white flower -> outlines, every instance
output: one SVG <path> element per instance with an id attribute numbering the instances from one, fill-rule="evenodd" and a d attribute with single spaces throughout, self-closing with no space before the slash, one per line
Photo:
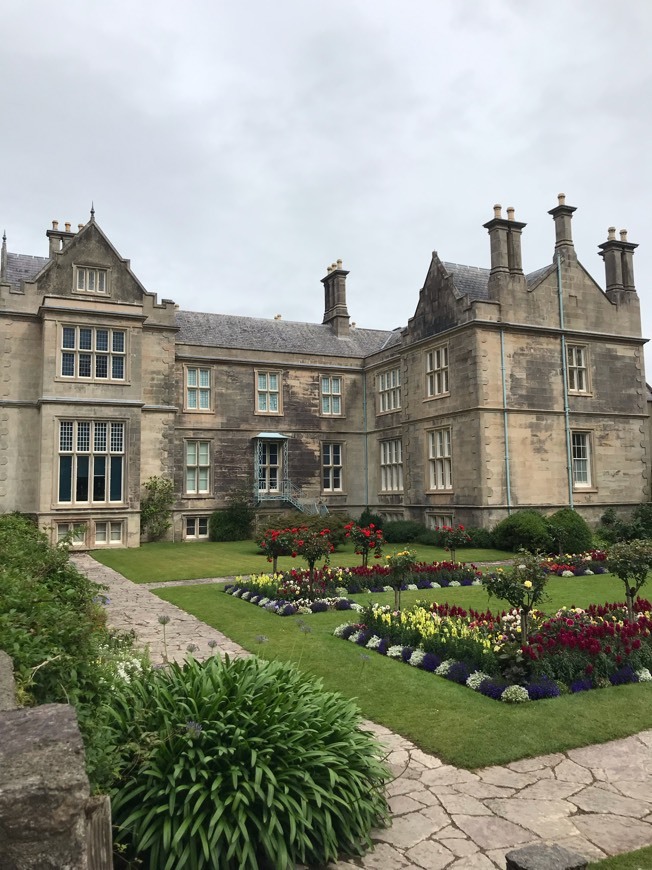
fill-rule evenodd
<path id="1" fill-rule="evenodd" d="M 435 669 L 434 674 L 441 676 L 446 676 L 449 672 L 453 664 L 455 663 L 453 659 L 449 659 L 444 661 Z"/>
<path id="2" fill-rule="evenodd" d="M 353 643 L 356 643 L 357 641 L 360 637 L 362 633 L 360 630 L 354 632 L 349 636 L 348 640 Z"/>
<path id="3" fill-rule="evenodd" d="M 435 589 L 436 588 L 441 588 L 441 586 L 440 584 L 436 582 L 432 582 L 431 584 L 431 588 Z"/>
<path id="4" fill-rule="evenodd" d="M 652 682 L 652 675 L 648 668 L 642 668 L 636 672 L 636 673 L 640 682 Z"/>
<path id="5" fill-rule="evenodd" d="M 459 581 L 454 580 L 449 583 L 449 587 L 460 587 L 461 585 Z"/>
<path id="6" fill-rule="evenodd" d="M 241 596 L 242 600 L 248 600 L 251 596 L 251 591 L 247 590 L 243 592 Z"/>
<path id="7" fill-rule="evenodd" d="M 479 671 L 475 671 L 470 675 L 466 681 L 466 686 L 475 691 L 478 691 L 481 684 L 484 680 L 489 678 L 489 676 L 483 672 Z"/>
<path id="8" fill-rule="evenodd" d="M 475 578 L 477 579 L 473 580 L 471 585 L 474 586 L 478 586 L 482 585 L 482 580 L 479 578 Z"/>
<path id="9" fill-rule="evenodd" d="M 572 571 L 570 570 L 564 570 L 561 575 L 563 577 L 573 577 L 574 575 Z"/>
<path id="10" fill-rule="evenodd" d="M 349 625 L 349 623 L 343 623 L 335 628 L 333 632 L 334 635 L 338 637 L 342 637 L 344 633 L 345 629 L 347 629 Z"/>
<path id="11" fill-rule="evenodd" d="M 353 603 L 351 606 L 351 610 L 358 611 L 363 611 L 364 607 L 361 605 L 357 603 Z"/>
<path id="12" fill-rule="evenodd" d="M 517 685 L 511 685 L 504 690 L 501 696 L 501 701 L 508 703 L 522 703 L 530 700 L 528 692 L 524 687 Z"/>
<path id="13" fill-rule="evenodd" d="M 267 597 L 263 597 L 258 601 L 258 605 L 259 607 L 263 607 L 268 603 L 270 599 Z"/>
<path id="14" fill-rule="evenodd" d="M 416 649 L 412 654 L 408 662 L 411 666 L 416 667 L 420 666 L 425 656 L 425 652 L 420 649 Z"/>
<path id="15" fill-rule="evenodd" d="M 366 644 L 366 648 L 373 650 L 374 649 L 378 649 L 382 641 L 382 640 L 379 636 L 373 635 Z"/>
<path id="16" fill-rule="evenodd" d="M 399 659 L 402 657 L 403 647 L 402 645 L 395 645 L 390 647 L 387 651 L 387 657 Z"/>
<path id="17" fill-rule="evenodd" d="M 408 584 L 407 585 L 407 590 L 412 591 L 416 591 L 418 590 L 418 586 L 416 584 L 412 583 Z"/>
<path id="18" fill-rule="evenodd" d="M 585 575 L 594 575 L 594 573 L 592 570 L 588 569 L 585 570 Z"/>
<path id="19" fill-rule="evenodd" d="M 391 592 L 393 591 L 393 587 L 389 585 L 385 585 L 384 587 L 383 585 L 383 591 L 386 592 Z"/>

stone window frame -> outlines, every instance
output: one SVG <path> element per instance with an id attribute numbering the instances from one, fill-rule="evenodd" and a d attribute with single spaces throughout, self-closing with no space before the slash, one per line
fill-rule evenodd
<path id="1" fill-rule="evenodd" d="M 426 399 L 436 399 L 450 395 L 449 345 L 448 342 L 439 345 L 426 352 L 425 357 L 426 379 Z"/>
<path id="2" fill-rule="evenodd" d="M 207 540 L 209 537 L 209 526 L 210 514 L 204 515 L 184 515 L 183 520 L 183 536 L 184 540 Z M 192 523 L 193 531 L 189 534 L 189 524 Z M 201 530 L 205 522 L 205 531 Z"/>
<path id="3" fill-rule="evenodd" d="M 572 487 L 574 491 L 583 492 L 596 490 L 595 480 L 593 440 L 593 431 L 584 429 L 571 429 L 571 463 Z M 585 480 L 577 479 L 586 476 Z"/>
<path id="4" fill-rule="evenodd" d="M 100 520 L 94 520 L 94 546 L 101 547 L 123 546 L 124 542 L 125 522 L 123 518 L 109 518 Z M 104 538 L 98 537 L 99 527 L 104 526 Z M 119 537 L 115 536 L 115 531 L 119 531 Z"/>
<path id="5" fill-rule="evenodd" d="M 343 401 L 344 389 L 344 380 L 342 375 L 320 374 L 319 379 L 320 409 L 320 416 L 329 417 L 344 417 L 344 405 Z M 337 380 L 339 389 L 335 389 L 335 383 Z"/>
<path id="6" fill-rule="evenodd" d="M 202 438 L 185 438 L 183 443 L 184 455 L 184 496 L 191 498 L 206 498 L 212 494 L 212 469 L 211 465 L 212 443 L 210 439 Z M 195 478 L 194 486 L 189 487 L 189 472 L 192 468 Z M 190 445 L 194 445 L 195 457 L 193 461 L 189 462 L 190 455 L 189 451 Z M 201 475 L 204 470 L 206 475 L 206 488 L 201 488 Z M 207 450 L 205 462 L 201 454 L 202 445 L 206 445 Z"/>
<path id="7" fill-rule="evenodd" d="M 402 442 L 402 438 L 398 437 L 396 438 L 384 439 L 380 441 L 380 491 L 385 493 L 390 492 L 402 492 L 404 488 L 403 471 Z"/>
<path id="8" fill-rule="evenodd" d="M 438 492 L 452 492 L 454 484 L 453 473 L 452 427 L 448 425 L 438 427 L 427 432 L 428 459 L 429 473 L 429 491 Z"/>
<path id="9" fill-rule="evenodd" d="M 399 365 L 385 370 L 377 375 L 376 381 L 378 396 L 378 407 L 377 414 L 391 413 L 401 409 L 401 403 L 402 399 L 401 390 L 401 369 Z"/>
<path id="10" fill-rule="evenodd" d="M 184 388 L 184 412 L 195 414 L 202 414 L 211 413 L 213 409 L 213 373 L 211 365 L 191 364 L 184 364 L 183 368 Z M 208 402 L 207 406 L 201 406 L 202 392 L 206 392 L 208 397 Z M 208 385 L 201 384 L 201 377 L 202 373 L 206 373 L 208 377 Z M 196 372 L 196 384 L 190 384 L 191 372 Z M 196 394 L 197 405 L 193 407 L 190 400 L 192 394 Z"/>
<path id="11" fill-rule="evenodd" d="M 454 513 L 432 512 L 426 513 L 426 519 L 427 527 L 431 530 L 439 530 L 445 527 L 453 527 L 454 523 Z"/>
<path id="12" fill-rule="evenodd" d="M 63 519 L 57 519 L 55 523 L 54 535 L 55 539 L 55 544 L 61 544 L 66 538 L 68 534 L 73 533 L 69 543 L 71 547 L 87 547 L 88 525 L 86 520 L 78 519 L 69 520 Z"/>
<path id="13" fill-rule="evenodd" d="M 127 421 L 118 419 L 91 419 L 64 417 L 58 419 L 55 429 L 55 455 L 57 459 L 55 466 L 55 504 L 60 505 L 95 507 L 114 507 L 126 504 L 127 478 Z M 87 498 L 78 498 L 79 484 L 86 480 Z M 95 497 L 103 479 L 104 498 Z M 66 479 L 70 488 L 70 499 L 62 499 L 62 493 L 66 494 Z M 80 469 L 80 461 L 86 460 L 86 476 Z M 112 498 L 112 493 L 119 486 L 120 498 Z M 104 459 L 104 471 L 100 472 L 101 466 L 100 459 Z"/>
<path id="14" fill-rule="evenodd" d="M 283 374 L 282 370 L 273 368 L 258 368 L 254 370 L 255 415 L 277 417 L 283 415 Z M 274 389 L 269 386 L 270 382 L 270 377 L 277 377 L 278 388 Z M 271 399 L 274 395 L 277 399 L 277 408 L 270 411 Z M 266 396 L 266 408 L 261 409 L 261 396 Z M 266 386 L 261 388 L 261 377 L 266 377 Z"/>
<path id="15" fill-rule="evenodd" d="M 86 296 L 93 296 L 102 298 L 106 298 L 110 296 L 111 278 L 111 269 L 106 266 L 102 266 L 81 263 L 73 265 L 73 285 L 72 289 L 74 293 Z M 105 289 L 88 289 L 91 283 L 95 284 L 99 287 L 101 282 Z"/>
<path id="16" fill-rule="evenodd" d="M 323 441 L 321 444 L 321 491 L 324 493 L 333 493 L 340 494 L 344 492 L 344 444 L 340 441 Z"/>
<path id="17" fill-rule="evenodd" d="M 574 395 L 592 395 L 589 362 L 589 348 L 587 344 L 573 343 L 566 343 L 566 357 L 568 381 L 568 393 Z M 583 380 L 583 386 L 576 386 L 579 380 Z M 578 361 L 578 352 L 582 356 Z"/>
<path id="18" fill-rule="evenodd" d="M 92 325 L 76 322 L 61 321 L 57 324 L 58 336 L 57 371 L 54 379 L 61 382 L 70 382 L 125 385 L 130 383 L 129 358 L 130 330 L 126 328 L 100 325 Z M 98 375 L 98 361 L 106 357 L 107 377 Z M 90 369 L 90 375 L 80 375 L 81 361 L 87 359 Z M 98 348 L 98 334 L 107 332 L 107 346 Z M 90 333 L 90 347 L 82 347 L 82 331 Z M 114 375 L 114 362 L 122 360 L 122 377 Z M 64 373 L 64 362 L 70 363 L 72 360 L 73 374 Z M 122 335 L 122 350 L 116 348 L 114 337 Z M 69 333 L 74 330 L 73 342 L 71 345 Z"/>

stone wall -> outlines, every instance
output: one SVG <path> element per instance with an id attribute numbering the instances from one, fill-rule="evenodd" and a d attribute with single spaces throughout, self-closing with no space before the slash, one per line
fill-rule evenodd
<path id="1" fill-rule="evenodd" d="M 90 789 L 84 762 L 84 748 L 74 709 L 70 705 L 48 704 L 32 708 L 16 708 L 11 659 L 0 650 L 0 870 L 112 870 L 110 803 L 107 796 L 90 797 Z"/>

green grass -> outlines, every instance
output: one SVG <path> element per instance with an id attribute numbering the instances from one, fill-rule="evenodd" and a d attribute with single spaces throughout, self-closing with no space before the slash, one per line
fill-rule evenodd
<path id="1" fill-rule="evenodd" d="M 271 569 L 271 565 L 252 541 L 215 543 L 209 542 L 175 543 L 166 542 L 145 544 L 138 548 L 93 551 L 92 556 L 98 561 L 114 569 L 136 583 L 224 577 L 242 574 L 261 573 Z M 514 554 L 496 550 L 469 549 L 457 550 L 457 560 L 466 562 L 499 561 L 513 558 Z M 331 564 L 347 567 L 361 565 L 361 557 L 353 552 L 353 545 L 347 542 L 331 559 Z M 410 544 L 410 548 L 416 551 L 420 560 L 428 562 L 446 560 L 450 555 L 440 548 Z M 294 567 L 305 567 L 304 560 L 282 557 L 277 564 L 282 571 Z M 401 549 L 401 545 L 387 545 L 384 552 L 388 554 L 395 550 Z"/>
<path id="2" fill-rule="evenodd" d="M 652 727 L 652 684 L 627 685 L 514 706 L 494 701 L 451 682 L 371 652 L 332 636 L 333 627 L 352 618 L 348 612 L 331 612 L 298 618 L 282 618 L 225 594 L 219 585 L 163 588 L 156 593 L 218 629 L 245 648 L 264 657 L 295 661 L 301 669 L 323 678 L 326 688 L 356 698 L 365 716 L 413 740 L 418 746 L 457 766 L 472 769 L 616 739 Z M 545 605 L 548 612 L 565 605 L 622 600 L 622 583 L 610 574 L 585 578 L 552 578 L 549 583 L 550 601 Z M 486 591 L 480 586 L 403 593 L 405 607 L 418 598 L 429 598 L 484 610 L 489 605 Z M 390 595 L 359 595 L 357 600 L 386 600 Z M 493 600 L 492 610 L 501 609 L 502 604 Z M 299 630 L 302 624 L 310 631 Z"/>
<path id="3" fill-rule="evenodd" d="M 588 865 L 597 870 L 650 870 L 652 867 L 652 847 L 646 847 L 639 850 L 625 854 L 612 857 Z"/>

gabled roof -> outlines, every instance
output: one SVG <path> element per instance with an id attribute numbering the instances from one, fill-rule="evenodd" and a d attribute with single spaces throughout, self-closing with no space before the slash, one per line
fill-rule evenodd
<path id="1" fill-rule="evenodd" d="M 209 313 L 202 313 L 177 310 L 176 321 L 179 331 L 176 338 L 177 344 L 257 350 L 263 349 L 313 355 L 317 354 L 355 358 L 363 357 L 387 347 L 396 333 L 396 341 L 400 339 L 400 332 L 352 328 L 346 337 L 337 337 L 329 325 L 247 317 Z"/>
<path id="2" fill-rule="evenodd" d="M 14 287 L 19 287 L 22 281 L 32 281 L 50 260 L 48 258 L 7 252 L 7 256 L 6 279 L 7 283 Z"/>
<path id="3" fill-rule="evenodd" d="M 488 284 L 490 273 L 490 268 L 476 267 L 442 261 L 442 264 L 448 273 L 452 275 L 454 287 L 463 295 L 467 294 L 470 299 L 479 300 L 488 299 Z M 543 278 L 555 268 L 555 264 L 553 263 L 525 275 L 528 288 L 532 288 Z"/>

